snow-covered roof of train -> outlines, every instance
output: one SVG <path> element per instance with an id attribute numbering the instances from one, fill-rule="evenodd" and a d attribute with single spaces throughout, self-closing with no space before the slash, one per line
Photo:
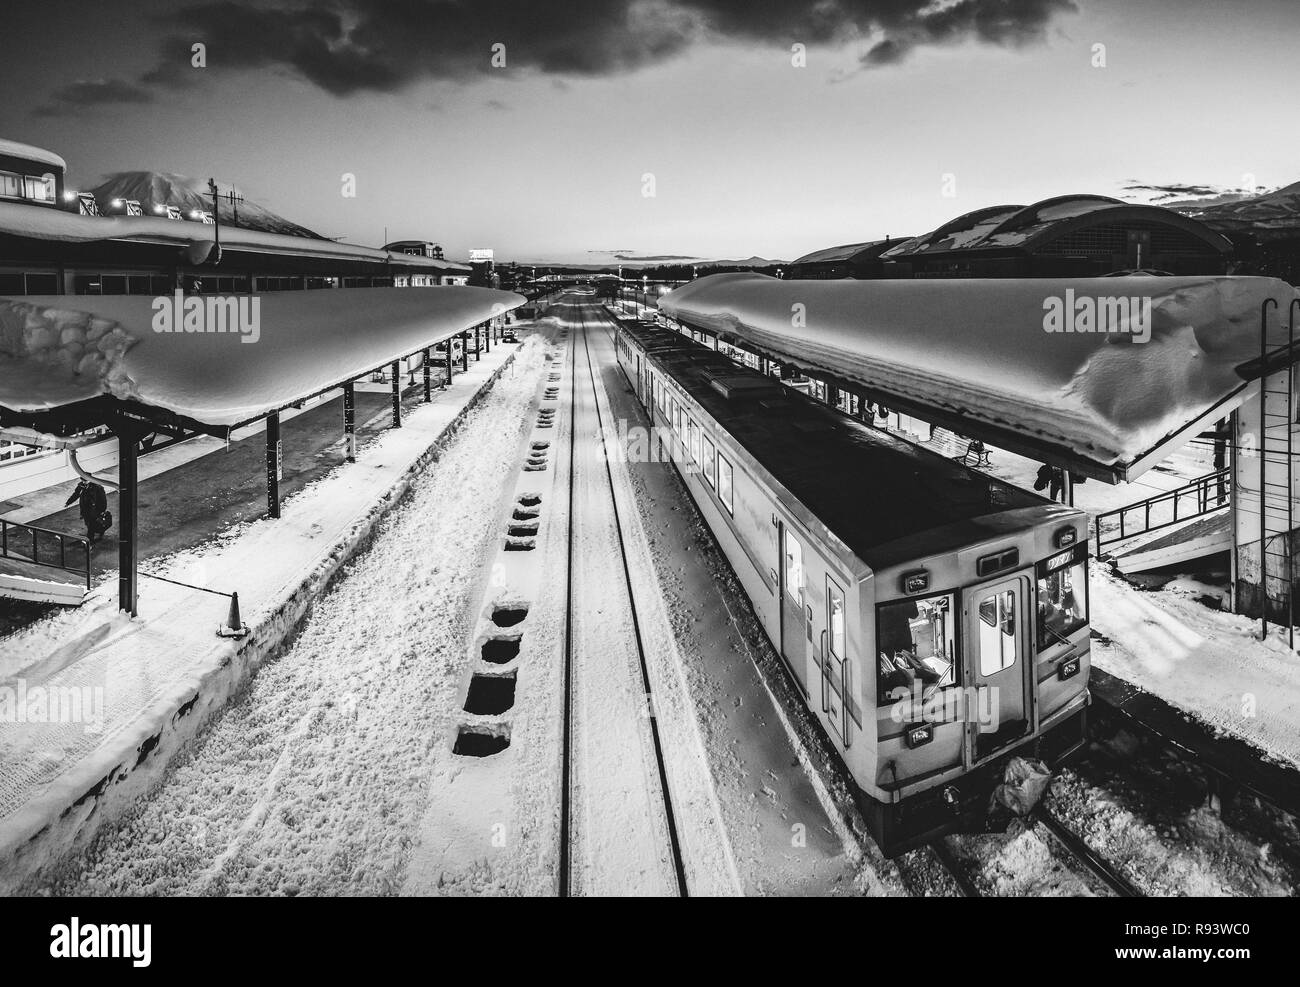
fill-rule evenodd
<path id="1" fill-rule="evenodd" d="M 754 273 L 709 276 L 682 287 L 659 301 L 664 313 L 812 370 L 859 385 L 876 397 L 1004 445 L 1013 437 L 1017 451 L 1078 466 L 1082 471 L 1110 479 L 1131 478 L 1150 465 L 1149 453 L 1214 410 L 1224 415 L 1239 402 L 1246 382 L 1235 368 L 1260 356 L 1260 307 L 1265 298 L 1276 299 L 1282 319 L 1297 290 L 1279 279 L 1247 277 L 1143 277 L 1098 279 L 783 281 Z M 1048 331 L 1051 299 L 1082 306 L 1117 297 L 1139 299 L 1138 312 L 1111 332 Z M 1145 299 L 1149 299 L 1148 342 L 1138 321 Z"/>
<path id="2" fill-rule="evenodd" d="M 11 140 L 0 138 L 0 154 L 34 161 L 53 166 L 66 171 L 66 162 L 60 155 L 42 148 Z"/>
<path id="3" fill-rule="evenodd" d="M 223 428 L 249 422 L 454 335 L 524 303 L 522 295 L 493 289 L 446 286 L 422 288 L 362 288 L 270 293 L 258 296 L 258 338 L 251 333 L 155 332 L 153 299 L 146 296 L 37 296 L 0 298 L 0 407 L 21 414 L 39 414 L 104 396 L 161 409 L 204 426 Z"/>
<path id="4" fill-rule="evenodd" d="M 58 210 L 11 203 L 0 203 L 0 234 L 67 242 L 90 242 L 110 239 L 169 244 L 182 248 L 214 239 L 212 226 L 154 216 L 90 217 Z M 376 262 L 391 261 L 402 265 L 468 273 L 469 267 L 447 261 L 328 240 L 285 235 L 222 224 L 219 237 L 224 248 L 291 256 L 306 256 L 330 259 Z"/>

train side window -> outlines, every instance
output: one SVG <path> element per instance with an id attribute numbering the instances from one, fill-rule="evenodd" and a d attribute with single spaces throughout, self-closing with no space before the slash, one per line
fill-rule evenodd
<path id="1" fill-rule="evenodd" d="M 701 437 L 699 425 L 692 420 L 688 420 L 688 442 L 691 460 L 697 464 L 701 461 L 701 454 L 700 441 Z"/>
<path id="2" fill-rule="evenodd" d="M 837 658 L 843 658 L 846 654 L 845 631 L 845 603 L 843 590 L 828 575 L 827 581 L 828 639 L 831 654 Z"/>
<path id="3" fill-rule="evenodd" d="M 733 469 L 731 463 L 719 452 L 718 459 L 718 483 L 717 487 L 719 499 L 729 513 L 734 516 L 733 487 Z"/>
<path id="4" fill-rule="evenodd" d="M 717 483 L 716 476 L 716 451 L 713 442 L 707 437 L 702 437 L 702 467 L 706 481 L 712 487 L 716 487 Z"/>
<path id="5" fill-rule="evenodd" d="M 952 593 L 925 598 L 904 600 L 880 605 L 877 609 L 876 627 L 878 656 L 877 679 L 877 704 L 882 707 L 907 698 L 928 699 L 939 690 L 955 687 L 957 683 L 955 607 Z"/>
<path id="6" fill-rule="evenodd" d="M 1016 590 L 1004 590 L 980 601 L 978 609 L 980 621 L 980 674 L 985 676 L 994 674 L 1012 666 L 1017 659 Z"/>
<path id="7" fill-rule="evenodd" d="M 802 603 L 804 575 L 802 557 L 802 548 L 797 539 L 793 536 L 788 528 L 784 528 L 785 585 L 787 592 L 794 601 Z"/>

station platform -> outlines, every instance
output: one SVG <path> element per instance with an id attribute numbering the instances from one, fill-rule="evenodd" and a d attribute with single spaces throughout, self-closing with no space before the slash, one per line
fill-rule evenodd
<path id="1" fill-rule="evenodd" d="M 1292 815 L 1300 815 L 1300 768 L 1262 757 L 1259 750 L 1240 739 L 1215 728 L 1136 685 L 1094 666 L 1091 670 L 1089 686 L 1094 702 L 1119 723 L 1137 733 L 1150 735 L 1190 753 L 1219 780 L 1221 786 L 1244 791 Z"/>
<path id="2" fill-rule="evenodd" d="M 519 346 L 497 345 L 426 403 L 416 403 L 404 413 L 401 429 L 386 428 L 359 450 L 357 462 L 320 470 L 284 502 L 283 517 L 226 518 L 205 490 L 177 486 L 178 473 L 169 474 L 170 497 L 191 500 L 208 521 L 205 538 L 194 537 L 142 569 L 138 618 L 118 611 L 115 578 L 101 580 L 81 607 L 60 611 L 5 638 L 0 654 L 0 686 L 30 697 L 38 687 L 54 709 L 55 698 L 77 701 L 80 717 L 0 721 L 0 893 L 11 894 L 49 861 L 90 840 L 103 824 L 116 819 L 160 776 L 174 755 L 245 685 L 258 666 L 284 642 L 343 565 L 365 547 L 377 522 L 398 502 L 416 472 L 429 462 L 462 418 L 513 360 Z M 238 593 L 248 636 L 234 639 L 217 636 L 217 628 L 226 621 L 228 601 L 198 587 Z M 146 572 L 191 585 L 183 586 L 148 578 Z M 341 437 L 341 414 L 334 426 Z"/>

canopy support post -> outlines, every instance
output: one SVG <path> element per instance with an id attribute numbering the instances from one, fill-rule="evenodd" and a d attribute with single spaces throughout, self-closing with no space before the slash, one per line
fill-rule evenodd
<path id="1" fill-rule="evenodd" d="M 282 472 L 282 457 L 281 424 L 279 412 L 272 412 L 266 419 L 266 474 L 267 480 L 268 514 L 271 518 L 281 518 L 280 487 Z"/>
<path id="2" fill-rule="evenodd" d="M 425 348 L 422 352 L 422 357 L 424 396 L 424 403 L 430 403 L 432 399 L 431 390 L 431 364 L 430 366 L 431 354 L 429 348 Z"/>
<path id="3" fill-rule="evenodd" d="M 135 430 L 120 425 L 117 432 L 118 448 L 119 512 L 118 525 L 119 582 L 119 609 L 133 617 L 137 616 L 138 504 L 138 456 Z"/>
<path id="4" fill-rule="evenodd" d="M 347 462 L 356 462 L 355 394 L 353 381 L 349 381 L 343 385 L 343 400 L 346 452 Z"/>
<path id="5" fill-rule="evenodd" d="M 468 372 L 469 356 L 468 343 L 469 331 L 464 331 L 459 334 L 462 342 L 462 372 Z"/>
<path id="6" fill-rule="evenodd" d="M 394 428 L 400 428 L 402 424 L 401 413 L 401 394 L 400 361 L 395 359 L 391 364 L 392 386 L 392 424 Z"/>

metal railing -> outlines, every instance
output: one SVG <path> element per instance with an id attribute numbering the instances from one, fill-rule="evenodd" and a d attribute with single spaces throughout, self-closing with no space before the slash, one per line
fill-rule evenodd
<path id="1" fill-rule="evenodd" d="M 1095 521 L 1098 557 L 1102 556 L 1104 547 L 1139 535 L 1163 529 L 1230 506 L 1232 493 L 1231 469 L 1225 468 L 1199 477 L 1185 485 L 1132 504 L 1097 514 Z M 1107 527 L 1106 522 L 1118 518 L 1118 524 Z"/>
<path id="2" fill-rule="evenodd" d="M 29 524 L 13 522 L 0 518 L 0 557 L 84 575 L 87 590 L 91 589 L 91 554 L 89 541 L 86 537 L 67 534 Z M 69 547 L 74 549 L 71 561 Z"/>

